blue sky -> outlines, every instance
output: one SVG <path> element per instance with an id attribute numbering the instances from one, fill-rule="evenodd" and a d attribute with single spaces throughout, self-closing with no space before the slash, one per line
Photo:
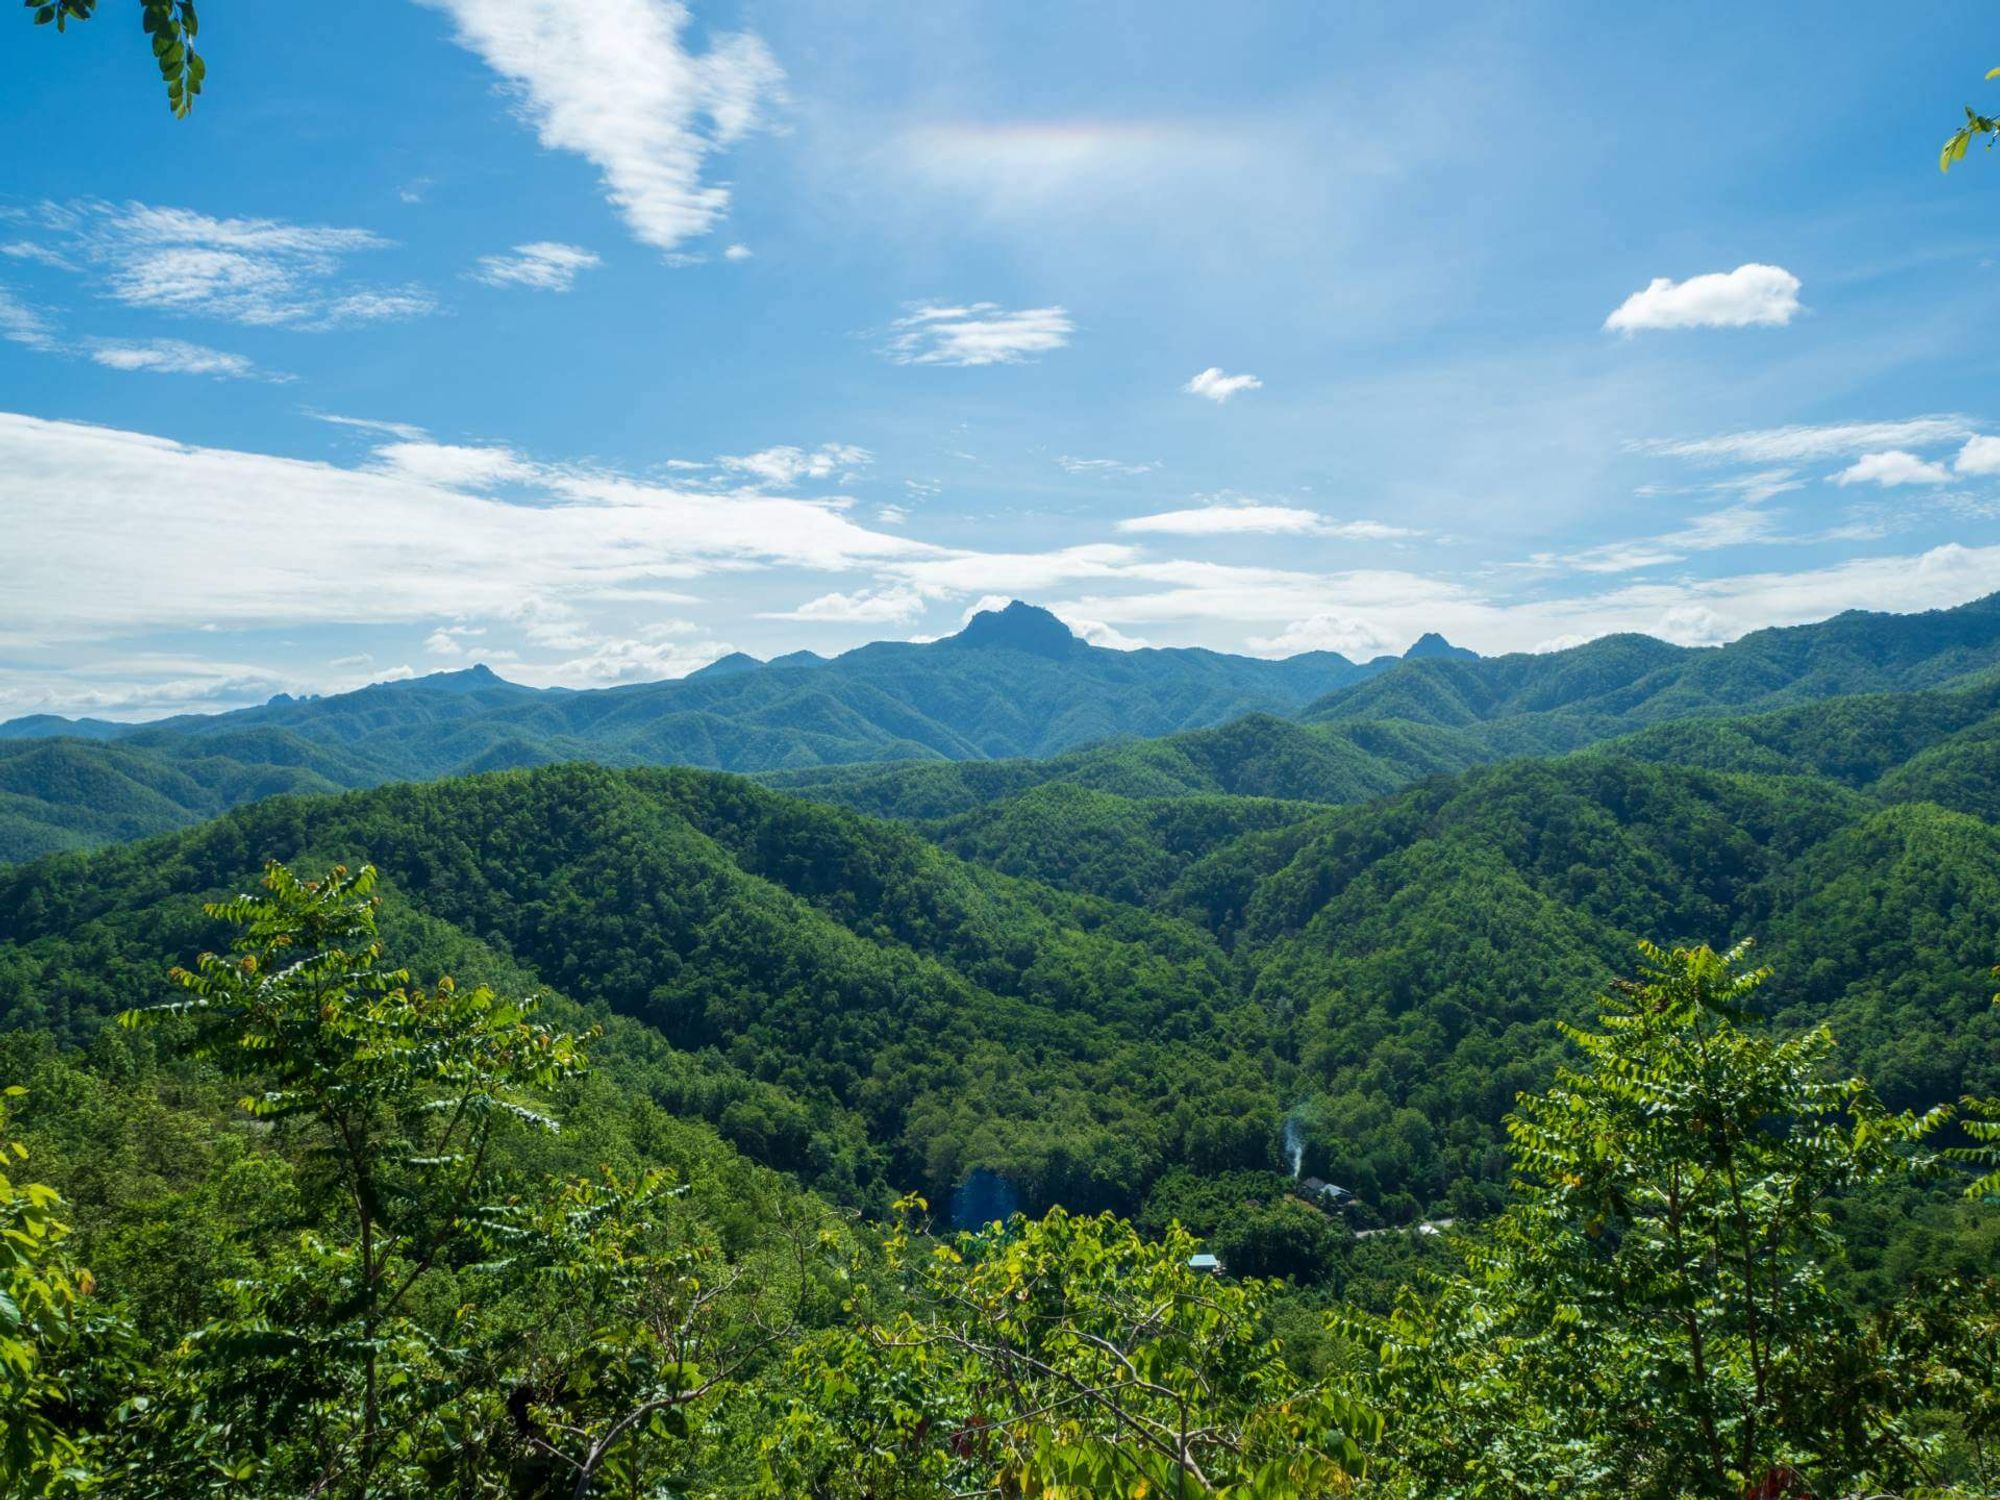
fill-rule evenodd
<path id="1" fill-rule="evenodd" d="M 1631 628 L 1694 644 L 1855 608 L 1937 608 L 2000 588 L 2000 405 L 1992 399 L 2000 159 L 1936 171 L 1936 149 L 2000 50 L 1985 8 L 1940 4 L 1913 22 L 1878 5 L 1466 6 L 1324 5 L 673 5 L 664 0 L 380 0 L 314 7 L 213 3 L 202 13 L 210 82 L 191 119 L 170 119 L 128 5 L 60 36 L 15 22 L 2 118 L 16 144 L 0 193 L 0 716 L 46 709 L 135 718 L 485 662 L 518 681 L 588 686 L 677 675 L 732 648 L 762 655 L 947 633 L 984 600 L 1025 596 L 1100 642 L 1374 655 L 1434 628 L 1486 652 L 1540 648 Z"/>

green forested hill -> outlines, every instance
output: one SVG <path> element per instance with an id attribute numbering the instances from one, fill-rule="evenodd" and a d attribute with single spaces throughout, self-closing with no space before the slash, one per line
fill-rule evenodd
<path id="1" fill-rule="evenodd" d="M 745 771 L 888 760 L 960 761 L 1050 755 L 1085 743 L 1216 725 L 1254 712 L 1290 713 L 1339 683 L 1381 669 L 1394 659 L 1361 666 L 1324 651 L 1273 662 L 1200 650 L 1111 651 L 1087 646 L 1051 615 L 1019 604 L 977 616 L 962 634 L 931 644 L 876 643 L 829 661 L 797 655 L 761 665 L 746 657 L 681 680 L 586 692 L 537 691 L 504 682 L 484 667 L 385 684 L 326 699 L 277 699 L 256 709 L 128 727 L 37 718 L 0 726 L 0 752 L 13 769 L 0 795 L 0 861 L 191 824 L 233 805 L 281 790 L 323 790 L 585 759 L 613 765 L 680 764 Z"/>
<path id="2" fill-rule="evenodd" d="M 1954 608 L 1904 616 L 1853 611 L 1816 624 L 1761 630 L 1718 648 L 1676 648 L 1644 636 L 1614 635 L 1562 652 L 1471 660 L 1421 659 L 1334 691 L 1302 712 L 1308 722 L 1346 722 L 1396 718 L 1451 726 L 1504 725 L 1508 748 L 1519 751 L 1568 749 L 1620 731 L 1693 715 L 1745 712 L 1843 695 L 1952 686 L 2000 667 L 2000 594 Z"/>
<path id="3" fill-rule="evenodd" d="M 974 1168 L 993 1168 L 1030 1202 L 1138 1211 L 1164 1172 L 1273 1169 L 1288 1121 L 1309 1169 L 1353 1187 L 1375 1213 L 1491 1209 L 1505 1181 L 1496 1128 L 1515 1092 L 1546 1077 L 1557 1044 L 1553 1020 L 1582 1014 L 1643 937 L 1723 942 L 1756 935 L 1779 972 L 1767 1002 L 1787 1025 L 1831 1018 L 1846 1049 L 1903 1105 L 2000 1088 L 2000 1043 L 1980 980 L 2000 945 L 2000 833 L 1980 817 L 1821 776 L 1757 774 L 1661 763 L 1617 750 L 1483 767 L 1346 807 L 1210 793 L 1138 798 L 1053 779 L 949 817 L 900 826 L 712 773 L 565 766 L 256 804 L 182 835 L 0 872 L 0 1016 L 83 1041 L 108 1013 L 157 988 L 160 953 L 187 955 L 204 940 L 191 898 L 246 881 L 264 859 L 374 861 L 402 909 L 479 943 L 576 1001 L 640 1020 L 700 1064 L 703 1113 L 743 1150 L 842 1195 L 867 1197 L 892 1183 L 946 1194 Z M 1956 732 L 1905 739 L 1911 768 Z M 1990 796 L 1997 769 L 1967 765 L 1960 780 Z M 1977 706 L 1907 710 L 1943 727 Z M 1784 737 L 1759 720 L 1731 734 L 1774 744 Z M 1282 742 L 1310 732 L 1272 720 Z"/>
<path id="4" fill-rule="evenodd" d="M 887 816 L 934 819 L 966 813 L 998 796 L 1055 778 L 1134 798 L 1204 792 L 1329 802 L 1365 800 L 1427 775 L 1519 755 L 1559 753 L 1672 722 L 1773 709 L 1850 694 L 1974 688 L 2000 670 L 2000 595 L 1955 609 L 1910 616 L 1850 614 L 1814 625 L 1759 632 L 1722 648 L 1693 650 L 1638 636 L 1611 637 L 1565 651 L 1482 660 L 1427 639 L 1406 658 L 1357 664 L 1323 651 L 1274 662 L 1197 650 L 1114 651 L 1086 646 L 1048 613 L 1018 604 L 977 616 L 960 635 L 924 645 L 881 642 L 833 658 L 741 659 L 682 680 L 586 692 L 527 690 L 478 667 L 322 699 L 279 699 L 253 710 L 132 727 L 35 719 L 0 726 L 0 861 L 185 826 L 259 796 L 585 760 L 616 766 L 679 764 L 769 774 L 784 787 Z M 1956 780 L 1957 749 L 1914 776 Z"/>

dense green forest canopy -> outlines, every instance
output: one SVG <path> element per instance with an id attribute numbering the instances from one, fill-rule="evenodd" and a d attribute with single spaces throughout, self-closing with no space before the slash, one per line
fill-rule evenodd
<path id="1" fill-rule="evenodd" d="M 1441 1241 L 1432 1275 L 1326 1302 L 1272 1255 L 1365 1258 L 1370 1241 L 1273 1173 L 1176 1180 L 1158 1228 L 1057 1209 L 947 1238 L 931 1234 L 920 1197 L 859 1225 L 647 1098 L 646 1060 L 620 1025 L 559 1030 L 572 1008 L 505 999 L 490 987 L 417 980 L 382 943 L 376 870 L 335 866 L 315 880 L 271 864 L 262 890 L 204 906 L 227 945 L 167 974 L 163 999 L 126 1010 L 83 1061 L 15 1032 L 0 1058 L 31 1081 L 0 1108 L 0 1145 L 62 1185 L 1 1175 L 0 1482 L 21 1495 L 757 1495 L 937 1500 L 966 1493 L 1231 1497 L 1486 1495 L 1989 1494 L 2000 1300 L 1991 1281 L 1927 1273 L 1874 1311 L 1836 1279 L 1851 1238 L 1824 1207 L 1928 1181 L 1977 1201 L 2000 1182 L 2000 1100 L 1966 1100 L 1967 1147 L 1938 1147 L 1954 1110 L 1892 1111 L 1862 1078 L 1837 1073 L 1825 1027 L 1782 1036 L 1753 1019 L 1765 972 L 1736 950 L 1642 947 L 1639 981 L 1612 987 L 1543 1092 L 1525 1092 L 1505 1118 L 1513 1194 L 1500 1216 Z M 1253 1193 L 1255 1233 L 1215 1231 L 1233 1274 L 1211 1275 L 1184 1223 Z M 418 923 L 419 950 L 440 957 L 455 944 Z"/>
<path id="2" fill-rule="evenodd" d="M 228 723 L 5 742 L 13 805 L 87 810 L 104 845 L 0 868 L 0 1084 L 35 1173 L 4 1188 L 33 1359 L 15 1363 L 15 1471 L 134 1494 L 298 1494 L 333 1472 L 340 1493 L 591 1493 L 942 1495 L 985 1484 L 1007 1493 L 1341 1494 L 1602 1493 L 1800 1494 L 1862 1480 L 1979 1494 L 1995 1421 L 1992 1182 L 1962 1194 L 1999 1088 L 2000 703 L 1991 603 L 1915 618 L 1850 617 L 1704 654 L 1616 641 L 1543 661 L 1424 654 L 1359 683 L 1399 717 L 1293 705 L 1035 759 L 965 754 L 769 773 L 569 761 L 390 784 L 365 758 L 428 721 L 433 747 L 503 711 L 589 710 L 479 676 L 258 711 L 317 725 L 288 775 L 239 785 Z M 1764 1152 L 1769 1121 L 1845 1121 L 1766 1158 L 1744 1203 L 1722 1199 L 1721 1162 L 1625 1124 L 1629 1080 L 1719 1046 L 1743 1065 L 1687 1106 L 1735 1153 Z M 202 824 L 123 843 L 114 766 L 221 809 Z M 1093 649 L 1038 629 L 1035 652 L 978 640 L 947 649 L 1057 674 Z M 1092 1338 L 1156 1363 L 1144 1390 L 1097 1363 Z M 1634 1151 L 1609 1158 L 1568 1128 L 1575 1108 Z M 1672 1023 L 1619 999 L 1645 939 L 1643 987 Z M 836 670 L 734 663 L 714 683 Z M 1050 1322 L 1009 1321 L 1019 1294 L 1054 1297 Z M 1615 1415 L 1643 1395 L 1672 1419 L 1634 1429 Z M 1190 1272 L 1196 1251 L 1221 1257 L 1223 1282 Z M 1690 1207 L 1657 1217 L 1662 1181 Z"/>

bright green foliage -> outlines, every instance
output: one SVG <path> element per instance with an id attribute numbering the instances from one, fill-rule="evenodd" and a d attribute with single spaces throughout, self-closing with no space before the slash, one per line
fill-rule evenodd
<path id="1" fill-rule="evenodd" d="M 1955 1159 L 1989 1169 L 1965 1188 L 1965 1197 L 1986 1202 L 2000 1197 L 2000 1097 L 1979 1097 L 1967 1095 L 1962 1102 L 1962 1128 L 1977 1144 L 1954 1149 L 1949 1154 Z M 1995 995 L 1994 1004 L 2000 1007 L 2000 995 Z M 2000 977 L 2000 967 L 1996 967 L 1995 974 Z"/>
<path id="2" fill-rule="evenodd" d="M 1344 1326 L 1380 1354 L 1366 1386 L 1370 1399 L 1403 1415 L 1397 1474 L 1409 1492 L 1760 1496 L 1849 1493 L 1848 1485 L 1929 1479 L 1930 1443 L 1904 1417 L 1911 1398 L 1858 1353 L 1861 1332 L 1826 1286 L 1826 1268 L 1839 1252 L 1826 1209 L 1831 1197 L 1924 1165 L 1922 1144 L 1948 1112 L 1890 1114 L 1860 1080 L 1829 1077 L 1831 1040 L 1822 1029 L 1778 1039 L 1745 1024 L 1763 972 L 1744 968 L 1742 951 L 1647 948 L 1644 976 L 1606 1001 L 1599 1031 L 1564 1028 L 1585 1061 L 1562 1069 L 1549 1092 L 1523 1098 L 1509 1125 L 1519 1195 L 1486 1237 L 1467 1243 L 1468 1270 L 1427 1295 L 1408 1293 L 1388 1319 L 1348 1318 Z"/>
<path id="3" fill-rule="evenodd" d="M 1939 159 L 1940 171 L 1948 171 L 1953 163 L 1963 159 L 1973 139 L 1980 137 L 1989 137 L 1986 143 L 1989 149 L 1994 144 L 1991 138 L 2000 132 L 2000 120 L 1979 113 L 1968 105 L 1965 109 L 1966 123 L 1950 136 L 1941 150 Z M 1988 82 L 2000 77 L 2000 67 L 1988 71 L 1985 77 Z"/>
<path id="4" fill-rule="evenodd" d="M 123 1024 L 180 1024 L 190 1053 L 262 1085 L 240 1102 L 254 1117 L 305 1124 L 320 1189 L 347 1206 L 323 1231 L 300 1234 L 292 1251 L 263 1275 L 236 1283 L 229 1316 L 195 1334 L 183 1348 L 167 1398 L 146 1415 L 151 1435 L 130 1463 L 129 1484 L 171 1494 L 220 1462 L 231 1482 L 278 1494 L 319 1474 L 362 1493 L 423 1484 L 440 1440 L 451 1446 L 456 1353 L 414 1312 L 430 1275 L 459 1261 L 473 1245 L 495 1187 L 488 1166 L 498 1130 L 515 1123 L 553 1130 L 554 1122 L 526 1101 L 582 1071 L 579 1043 L 531 1022 L 532 1004 L 503 1004 L 484 988 L 460 991 L 447 979 L 427 991 L 384 963 L 375 935 L 374 870 L 335 868 L 324 880 L 306 881 L 274 862 L 264 876 L 265 893 L 209 905 L 208 914 L 240 929 L 229 956 L 210 954 L 172 976 L 190 998 L 123 1014 Z M 253 1435 L 272 1426 L 293 1438 L 272 1450 Z"/>
<path id="5" fill-rule="evenodd" d="M 8 1132 L 4 1099 L 0 1097 L 0 1492 L 10 1495 L 37 1496 L 72 1483 L 79 1475 L 77 1446 L 54 1413 L 69 1401 L 60 1352 L 73 1341 L 77 1304 L 94 1290 L 90 1276 L 70 1263 L 63 1242 L 70 1230 L 58 1218 L 61 1196 L 47 1184 L 14 1181 L 10 1175 L 27 1160 L 28 1150 Z M 25 1090 L 10 1086 L 4 1096 L 19 1097 Z"/>
<path id="6" fill-rule="evenodd" d="M 199 25 L 193 0 L 141 0 L 143 27 L 167 90 L 169 106 L 176 118 L 187 116 L 205 78 L 205 62 L 193 48 Z M 52 22 L 63 32 L 70 20 L 85 21 L 94 15 L 98 0 L 24 0 L 38 26 Z"/>
<path id="7" fill-rule="evenodd" d="M 1297 1374 L 1269 1333 L 1272 1290 L 1264 1283 L 1220 1281 L 1188 1267 L 1197 1242 L 1176 1227 L 1154 1243 L 1111 1216 L 1077 1217 L 1059 1211 L 942 1243 L 899 1226 L 884 1247 L 913 1309 L 804 1344 L 786 1371 L 793 1395 L 764 1444 L 768 1494 L 829 1500 L 987 1493 L 1057 1500 L 1096 1496 L 1296 1500 L 1349 1493 L 1361 1477 L 1381 1419 L 1349 1398 Z"/>

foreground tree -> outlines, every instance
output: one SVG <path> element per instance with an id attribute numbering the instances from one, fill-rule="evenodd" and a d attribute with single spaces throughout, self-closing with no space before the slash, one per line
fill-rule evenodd
<path id="1" fill-rule="evenodd" d="M 1269 1330 L 1274 1284 L 1217 1280 L 1188 1266 L 1195 1242 L 1176 1226 L 1154 1243 L 1111 1215 L 1078 1218 L 1059 1211 L 944 1242 L 903 1226 L 885 1244 L 890 1268 L 901 1273 L 906 1310 L 804 1344 L 786 1372 L 792 1392 L 764 1445 L 768 1494 L 832 1500 L 983 1494 L 1025 1497 L 1141 1496 L 1172 1500 L 1301 1500 L 1350 1492 L 1382 1423 L 1366 1406 L 1294 1370 Z"/>
<path id="2" fill-rule="evenodd" d="M 1467 1271 L 1427 1292 L 1407 1292 L 1389 1318 L 1345 1317 L 1341 1326 L 1377 1355 L 1363 1389 L 1374 1403 L 1399 1413 L 1394 1481 L 1406 1493 L 1593 1493 L 1777 1497 L 1840 1494 L 1861 1483 L 1933 1482 L 1934 1443 L 1901 1419 L 1910 1402 L 1827 1285 L 1826 1270 L 1840 1251 L 1826 1209 L 1830 1197 L 1930 1164 L 1922 1145 L 1949 1112 L 1889 1114 L 1861 1080 L 1830 1076 L 1831 1039 L 1822 1028 L 1780 1040 L 1752 1026 L 1747 1006 L 1766 973 L 1745 967 L 1745 952 L 1645 947 L 1643 976 L 1606 1000 L 1598 1031 L 1564 1028 L 1585 1058 L 1509 1117 L 1518 1195 L 1487 1236 L 1466 1243 Z"/>
<path id="3" fill-rule="evenodd" d="M 1963 159 L 1974 139 L 1984 138 L 1989 150 L 2000 131 L 2000 118 L 1984 115 L 1967 105 L 1965 109 L 1966 122 L 1949 137 L 1941 150 L 1939 160 L 1940 170 L 1948 172 L 1953 163 Z M 1986 72 L 1985 79 L 1990 82 L 2000 77 L 2000 67 Z"/>
<path id="4" fill-rule="evenodd" d="M 178 118 L 187 116 L 201 90 L 207 66 L 193 45 L 200 26 L 193 0 L 140 0 L 141 21 L 166 89 L 170 110 Z M 54 24 L 58 32 L 66 31 L 70 21 L 87 21 L 95 15 L 98 0 L 25 0 L 36 25 Z"/>
<path id="5" fill-rule="evenodd" d="M 240 928 L 229 955 L 203 954 L 195 969 L 172 973 L 187 997 L 122 1015 L 123 1025 L 174 1025 L 185 1050 L 254 1085 L 240 1103 L 253 1116 L 294 1129 L 332 1209 L 327 1231 L 301 1235 L 287 1261 L 233 1287 L 234 1316 L 192 1336 L 173 1372 L 178 1397 L 155 1410 L 154 1436 L 130 1482 L 169 1489 L 219 1465 L 235 1483 L 281 1491 L 292 1485 L 370 1494 L 382 1469 L 419 1465 L 466 1433 L 453 1368 L 456 1352 L 416 1310 L 430 1277 L 463 1265 L 501 1212 L 489 1160 L 501 1130 L 556 1128 L 535 1099 L 585 1066 L 579 1041 L 533 1023 L 534 1002 L 503 1002 L 485 987 L 462 991 L 445 978 L 428 990 L 385 962 L 376 935 L 375 871 L 335 868 L 322 880 L 303 880 L 275 862 L 266 870 L 263 893 L 207 906 L 208 914 Z M 379 1485 L 395 1491 L 415 1475 L 389 1475 Z"/>
<path id="6" fill-rule="evenodd" d="M 52 1186 L 33 1182 L 15 1182 L 9 1174 L 28 1159 L 27 1149 L 8 1132 L 6 1102 L 25 1091 L 13 1086 L 0 1095 L 0 1493 L 29 1497 L 69 1488 L 82 1478 L 79 1446 L 65 1419 L 73 1404 L 71 1357 L 80 1342 L 81 1306 L 94 1288 L 88 1272 L 76 1267 L 67 1252 L 68 1227 L 58 1218 L 62 1198 Z"/>

